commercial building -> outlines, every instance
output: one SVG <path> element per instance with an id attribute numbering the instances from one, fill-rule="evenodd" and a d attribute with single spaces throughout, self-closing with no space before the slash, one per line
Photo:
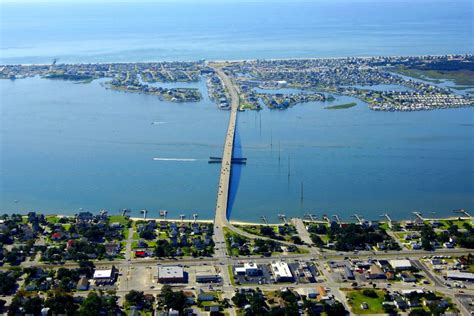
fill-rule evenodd
<path id="1" fill-rule="evenodd" d="M 196 275 L 196 282 L 199 283 L 220 283 L 221 281 L 221 276 L 219 275 Z"/>
<path id="2" fill-rule="evenodd" d="M 446 275 L 448 279 L 454 280 L 473 281 L 474 281 L 474 273 L 463 272 L 457 271 L 447 271 L 447 275 Z"/>
<path id="3" fill-rule="evenodd" d="M 95 284 L 98 285 L 110 285 L 115 283 L 117 276 L 118 272 L 114 265 L 109 269 L 98 269 L 94 271 L 93 278 Z"/>
<path id="4" fill-rule="evenodd" d="M 369 280 L 370 279 L 382 279 L 386 278 L 385 274 L 382 269 L 378 266 L 374 264 L 373 263 L 370 267 L 368 275 Z"/>
<path id="5" fill-rule="evenodd" d="M 406 270 L 410 270 L 412 267 L 410 260 L 404 259 L 400 260 L 391 260 L 389 261 L 390 265 L 394 270 L 399 271 Z"/>
<path id="6" fill-rule="evenodd" d="M 161 283 L 184 283 L 185 281 L 185 277 L 184 270 L 182 267 L 176 266 L 159 266 L 158 269 L 158 282 Z"/>
<path id="7" fill-rule="evenodd" d="M 293 281 L 293 276 L 289 267 L 287 263 L 285 262 L 280 261 L 278 262 L 271 263 L 271 270 L 274 277 L 277 282 Z"/>
<path id="8" fill-rule="evenodd" d="M 241 275 L 253 276 L 257 276 L 261 274 L 261 271 L 256 263 L 252 262 L 246 262 L 243 267 L 236 267 L 235 270 L 236 274 Z"/>

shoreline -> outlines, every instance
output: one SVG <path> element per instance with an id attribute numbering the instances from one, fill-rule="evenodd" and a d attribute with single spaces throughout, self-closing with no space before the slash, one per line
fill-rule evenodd
<path id="1" fill-rule="evenodd" d="M 174 218 L 148 217 L 145 219 L 142 217 L 130 216 L 129 219 L 134 222 L 143 220 L 150 221 L 150 220 L 160 222 L 160 221 L 173 222 L 194 223 L 192 222 L 207 224 L 213 223 L 215 219 L 186 219 Z M 464 214 L 460 216 L 432 217 L 422 217 L 424 221 L 445 221 L 466 220 L 470 220 L 474 222 L 474 217 L 469 217 Z M 232 225 L 245 226 L 262 226 L 267 224 L 260 222 L 255 222 L 238 220 L 234 220 L 230 219 L 229 221 Z M 51 214 L 43 214 L 45 217 L 72 218 L 77 215 Z M 327 223 L 327 220 L 319 219 L 312 220 L 310 219 L 302 219 L 303 222 L 314 223 Z M 413 221 L 413 219 L 393 219 L 392 222 L 406 222 Z M 275 226 L 281 226 L 285 224 L 282 222 L 268 222 L 268 225 Z M 352 223 L 357 223 L 357 220 L 349 221 L 341 220 L 341 223 L 347 224 Z M 293 218 L 300 218 L 302 217 L 289 217 L 287 221 L 290 224 Z M 376 221 L 382 223 L 388 223 L 388 219 Z M 123 215 L 117 214 L 108 214 L 108 216 L 121 216 Z M 28 216 L 24 214 L 20 214 L 23 218 Z M 5 213 L 1 215 L 12 215 Z M 94 216 L 95 214 L 91 212 Z M 41 214 L 43 213 L 36 213 Z"/>
<path id="2" fill-rule="evenodd" d="M 94 65 L 117 64 L 127 64 L 150 63 L 172 63 L 191 62 L 196 63 L 200 62 L 207 63 L 223 63 L 254 62 L 259 60 L 270 61 L 279 61 L 302 60 L 337 60 L 350 58 L 363 59 L 369 59 L 382 57 L 389 58 L 409 58 L 432 57 L 459 56 L 473 56 L 474 52 L 472 53 L 461 53 L 439 54 L 399 55 L 385 55 L 359 56 L 353 55 L 326 57 L 296 57 L 274 58 L 258 58 L 238 59 L 216 60 L 201 59 L 193 60 L 154 60 L 120 61 L 98 62 L 94 62 L 86 61 L 80 62 L 62 63 L 60 62 L 55 65 L 80 65 L 87 64 Z M 20 66 L 50 66 L 52 63 L 4 63 L 0 61 L 0 67 L 5 66 L 17 65 Z"/>

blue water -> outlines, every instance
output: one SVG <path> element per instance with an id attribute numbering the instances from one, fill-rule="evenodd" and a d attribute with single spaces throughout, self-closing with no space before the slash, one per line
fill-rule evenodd
<path id="1" fill-rule="evenodd" d="M 167 85 L 199 87 L 205 97 L 200 103 L 178 104 L 158 101 L 157 97 L 106 90 L 96 81 L 86 84 L 30 78 L 16 81 L 0 80 L 0 212 L 38 211 L 74 214 L 81 208 L 93 211 L 107 209 L 113 212 L 128 206 L 138 217 L 140 209 L 147 209 L 156 217 L 159 209 L 167 209 L 173 217 L 197 212 L 201 218 L 213 218 L 219 166 L 207 164 L 208 157 L 221 154 L 229 112 L 218 111 L 206 94 L 205 82 L 188 84 L 179 83 Z M 142 1 L 134 3 L 79 3 L 19 4 L 2 2 L 0 13 L 0 63 L 50 63 L 55 57 L 61 62 L 91 62 L 314 57 L 473 53 L 472 1 L 427 0 L 413 1 L 341 0 L 240 2 L 226 1 L 159 3 Z M 239 112 L 236 153 L 248 158 L 248 165 L 235 167 L 232 177 L 231 219 L 258 220 L 262 214 L 274 222 L 278 213 L 294 216 L 309 212 L 320 215 L 337 213 L 347 220 L 354 211 L 374 220 L 387 211 L 395 218 L 409 217 L 415 209 L 427 214 L 452 215 L 452 208 L 474 209 L 474 109 L 463 109 L 407 113 L 371 112 L 363 102 L 347 110 L 324 110 L 325 106 L 351 102 L 352 98 L 340 97 L 332 102 L 303 104 L 284 111 Z"/>
<path id="2" fill-rule="evenodd" d="M 204 81 L 197 84 L 205 96 L 201 102 L 178 104 L 158 101 L 158 97 L 107 90 L 97 81 L 87 84 L 35 78 L 14 81 L 0 80 L 2 94 L 0 126 L 1 143 L 0 160 L 0 212 L 37 210 L 42 212 L 74 214 L 81 208 L 93 211 L 105 209 L 115 212 L 124 207 L 132 208 L 137 216 L 140 209 L 147 209 L 156 217 L 160 209 L 170 210 L 170 216 L 198 213 L 201 218 L 213 218 L 220 165 L 206 163 L 208 157 L 221 155 L 229 111 L 219 111 L 207 96 Z M 338 97 L 336 101 L 300 104 L 285 111 L 268 110 L 239 112 L 235 154 L 248 158 L 248 165 L 235 167 L 232 177 L 231 219 L 257 220 L 264 215 L 276 222 L 278 212 L 297 217 L 309 212 L 320 215 L 337 213 L 347 219 L 354 212 L 376 219 L 382 213 L 389 212 L 394 218 L 409 217 L 414 210 L 421 210 L 424 214 L 453 215 L 450 210 L 459 208 L 474 209 L 474 113 L 472 108 L 408 113 L 374 112 L 361 102 L 355 107 L 343 110 L 325 110 L 325 106 L 355 101 L 349 97 Z M 301 202 L 301 182 L 305 186 Z M 152 158 L 177 159 L 165 161 Z"/>
<path id="3" fill-rule="evenodd" d="M 431 0 L 379 0 L 251 1 L 226 0 L 222 1 L 182 1 L 136 1 L 125 2 L 101 1 L 54 1 L 49 4 L 5 2 L 1 4 L 0 63 L 49 63 L 56 57 L 61 62 L 86 62 L 223 59 L 316 57 L 466 53 L 473 53 L 473 8 L 471 0 Z"/>

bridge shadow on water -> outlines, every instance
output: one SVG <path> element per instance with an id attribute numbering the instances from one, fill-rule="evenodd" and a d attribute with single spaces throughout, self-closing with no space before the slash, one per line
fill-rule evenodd
<path id="1" fill-rule="evenodd" d="M 232 165 L 230 181 L 229 188 L 229 194 L 227 212 L 227 218 L 230 219 L 234 204 L 237 194 L 241 176 L 242 170 L 245 165 L 243 164 L 238 164 L 234 163 Z M 239 130 L 238 118 L 237 116 L 237 120 L 235 130 L 234 139 L 233 154 L 233 158 L 239 158 L 244 157 L 243 152 Z"/>

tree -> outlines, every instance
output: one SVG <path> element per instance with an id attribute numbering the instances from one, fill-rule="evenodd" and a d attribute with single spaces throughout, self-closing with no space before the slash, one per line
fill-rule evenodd
<path id="1" fill-rule="evenodd" d="M 17 285 L 16 282 L 16 278 L 13 272 L 0 272 L 0 294 L 3 295 L 7 295 L 12 294 L 15 290 Z"/>
<path id="2" fill-rule="evenodd" d="M 182 291 L 173 292 L 172 288 L 168 285 L 164 285 L 162 288 L 159 296 L 162 304 L 168 306 L 166 307 L 171 308 L 180 311 L 181 313 L 186 305 L 186 297 Z"/>
<path id="3" fill-rule="evenodd" d="M 81 305 L 78 315 L 85 316 L 98 315 L 102 313 L 111 314 L 115 314 L 118 308 L 117 301 L 117 296 L 103 295 L 103 293 L 90 292 L 86 298 Z"/>
<path id="4" fill-rule="evenodd" d="M 50 308 L 50 312 L 54 315 L 64 314 L 69 315 L 74 315 L 78 309 L 79 305 L 75 303 L 73 296 L 65 293 L 59 290 L 52 293 L 52 295 L 47 298 L 45 302 L 45 306 Z"/>
<path id="5" fill-rule="evenodd" d="M 31 314 L 35 315 L 40 314 L 42 307 L 43 303 L 43 299 L 37 295 L 33 296 L 26 296 L 23 292 L 19 292 L 13 298 L 8 310 L 8 315 L 16 315 Z"/>
<path id="6" fill-rule="evenodd" d="M 377 292 L 375 290 L 369 289 L 364 289 L 362 292 L 363 295 L 367 297 L 373 298 L 377 298 L 378 296 Z"/>
<path id="7" fill-rule="evenodd" d="M 125 299 L 126 303 L 130 306 L 135 306 L 140 309 L 143 308 L 145 299 L 144 293 L 141 291 L 131 290 L 130 292 L 125 295 Z"/>
<path id="8" fill-rule="evenodd" d="M 269 226 L 261 226 L 260 228 L 260 232 L 262 235 L 271 237 L 275 235 L 275 232 L 273 228 Z"/>
<path id="9" fill-rule="evenodd" d="M 326 303 L 326 304 L 323 305 L 323 311 L 329 316 L 337 316 L 346 315 L 347 313 L 342 303 L 341 303 L 337 301 L 332 304 L 331 305 Z"/>
<path id="10" fill-rule="evenodd" d="M 237 307 L 241 308 L 248 304 L 249 302 L 247 299 L 246 295 L 242 293 L 237 293 L 232 297 L 232 301 Z"/>
<path id="11" fill-rule="evenodd" d="M 298 236 L 292 236 L 291 239 L 293 243 L 300 245 L 303 243 L 300 237 Z"/>

